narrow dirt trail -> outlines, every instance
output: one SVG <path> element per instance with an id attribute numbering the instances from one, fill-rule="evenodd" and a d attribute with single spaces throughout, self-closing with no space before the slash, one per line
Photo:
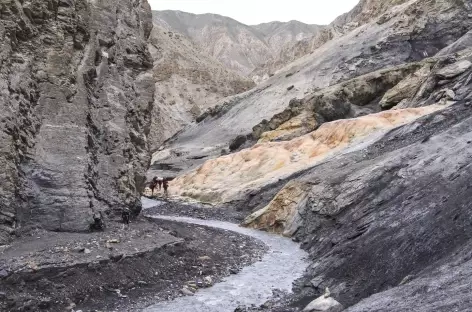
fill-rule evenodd
<path id="1" fill-rule="evenodd" d="M 193 296 L 181 297 L 172 301 L 158 303 L 143 310 L 147 312 L 232 312 L 240 305 L 260 305 L 269 299 L 272 295 L 272 290 L 277 289 L 290 292 L 292 287 L 292 282 L 302 276 L 308 264 L 305 260 L 307 255 L 298 245 L 287 238 L 264 232 L 240 227 L 236 224 L 220 221 L 204 220 L 185 217 L 173 217 L 154 215 L 153 218 L 200 225 L 222 229 L 235 232 L 255 238 L 261 241 L 269 247 L 268 251 L 260 261 L 242 269 L 238 274 L 229 276 L 223 281 L 209 288 L 200 290 Z M 152 207 L 153 202 L 146 199 L 145 208 Z M 157 206 L 160 202 L 154 202 Z"/>

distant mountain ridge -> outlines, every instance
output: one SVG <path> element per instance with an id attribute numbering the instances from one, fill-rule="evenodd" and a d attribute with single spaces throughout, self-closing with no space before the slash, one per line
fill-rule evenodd
<path id="1" fill-rule="evenodd" d="M 191 122 L 205 110 L 214 106 L 222 98 L 243 92 L 253 87 L 254 83 L 250 79 L 228 69 L 215 59 L 202 52 L 200 48 L 190 41 L 183 35 L 175 34 L 159 25 L 154 25 L 149 40 L 148 46 L 153 62 L 153 74 L 155 81 L 155 104 L 153 110 L 153 121 L 151 127 L 151 135 L 150 146 L 152 150 L 156 149 L 165 141 Z"/>
<path id="2" fill-rule="evenodd" d="M 313 37 L 322 30 L 324 26 L 306 24 L 298 21 L 264 23 L 257 25 L 246 25 L 231 18 L 215 14 L 195 14 L 178 11 L 153 11 L 153 22 L 166 28 L 184 35 L 202 48 L 204 52 L 214 57 L 229 68 L 242 74 L 248 76 L 255 70 L 277 59 L 280 51 L 294 45 L 299 41 Z"/>

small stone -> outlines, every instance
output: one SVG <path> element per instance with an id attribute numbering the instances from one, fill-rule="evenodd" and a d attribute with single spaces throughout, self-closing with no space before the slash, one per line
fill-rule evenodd
<path id="1" fill-rule="evenodd" d="M 403 285 L 411 281 L 414 277 L 413 275 L 407 275 L 400 283 L 399 285 Z"/>
<path id="2" fill-rule="evenodd" d="M 448 80 L 440 80 L 437 84 L 437 86 L 443 86 L 451 82 Z"/>
<path id="3" fill-rule="evenodd" d="M 2 269 L 1 271 L 0 269 L 0 278 L 3 278 L 8 276 L 8 272 L 6 270 Z"/>
<path id="4" fill-rule="evenodd" d="M 117 262 L 123 258 L 123 254 L 119 254 L 115 255 L 114 254 L 110 254 L 109 256 L 109 260 L 110 259 L 115 262 Z"/>
<path id="5" fill-rule="evenodd" d="M 322 277 L 319 276 L 314 278 L 310 281 L 312 285 L 312 286 L 316 288 L 319 288 L 321 284 L 323 281 Z"/>
<path id="6" fill-rule="evenodd" d="M 236 268 L 232 268 L 230 269 L 229 270 L 230 274 L 238 274 L 240 270 L 241 269 Z"/>
<path id="7" fill-rule="evenodd" d="M 211 259 L 211 257 L 207 256 L 202 256 L 197 258 L 199 259 L 197 260 L 202 261 L 210 261 Z"/>
<path id="8" fill-rule="evenodd" d="M 288 87 L 287 90 L 289 91 L 293 89 L 294 89 L 294 85 L 292 85 Z"/>
<path id="9" fill-rule="evenodd" d="M 213 281 L 211 276 L 208 276 L 204 277 L 204 280 L 207 286 L 209 286 L 213 285 Z"/>
<path id="10" fill-rule="evenodd" d="M 77 247 L 74 251 L 79 253 L 83 253 L 85 251 L 85 247 Z"/>
<path id="11" fill-rule="evenodd" d="M 40 302 L 38 306 L 40 306 L 38 307 L 42 309 L 46 309 L 50 307 L 51 307 L 52 302 L 51 298 L 47 297 L 45 298 L 43 298 Z"/>
<path id="12" fill-rule="evenodd" d="M 111 239 L 106 241 L 108 242 L 106 243 L 115 243 L 116 244 L 121 242 L 117 239 Z"/>
<path id="13" fill-rule="evenodd" d="M 5 299 L 6 297 L 6 293 L 4 292 L 0 292 L 0 299 Z"/>
<path id="14" fill-rule="evenodd" d="M 91 252 L 91 250 L 86 248 L 84 250 L 85 255 L 86 254 L 90 254 Z"/>
<path id="15" fill-rule="evenodd" d="M 189 296 L 193 296 L 194 294 L 193 292 L 186 288 L 183 288 L 180 290 L 182 294 Z"/>
<path id="16" fill-rule="evenodd" d="M 144 281 L 138 281 L 138 283 L 137 281 L 138 285 L 144 286 L 148 285 L 148 283 Z"/>
<path id="17" fill-rule="evenodd" d="M 447 98 L 451 100 L 454 100 L 456 96 L 454 91 L 453 91 L 449 89 L 447 89 L 445 93 Z"/>
<path id="18" fill-rule="evenodd" d="M 76 304 L 72 302 L 65 308 L 66 311 L 70 311 L 74 309 L 76 306 Z"/>
<path id="19" fill-rule="evenodd" d="M 126 298 L 129 296 L 121 294 L 121 291 L 117 291 L 117 294 L 119 298 Z"/>

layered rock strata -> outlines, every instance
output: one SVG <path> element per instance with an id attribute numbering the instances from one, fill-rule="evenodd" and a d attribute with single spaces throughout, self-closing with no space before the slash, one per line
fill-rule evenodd
<path id="1" fill-rule="evenodd" d="M 38 226 L 57 231 L 87 231 L 93 215 L 124 207 L 128 207 L 138 214 L 141 208 L 139 195 L 144 187 L 145 175 L 150 159 L 147 138 L 150 127 L 150 115 L 153 102 L 154 82 L 151 72 L 152 62 L 146 43 L 152 27 L 151 10 L 146 0 L 91 1 L 79 0 L 18 1 L 8 0 L 0 3 L 0 105 L 2 112 L 0 123 L 0 163 L 2 167 L 0 191 L 0 243 L 8 240 L 8 234 L 25 225 Z"/>

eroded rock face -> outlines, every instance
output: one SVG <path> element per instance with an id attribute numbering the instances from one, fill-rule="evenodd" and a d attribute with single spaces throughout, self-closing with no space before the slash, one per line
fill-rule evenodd
<path id="1" fill-rule="evenodd" d="M 283 123 L 274 130 L 262 132 L 264 128 L 262 126 L 260 129 L 261 132 L 259 142 L 260 143 L 272 141 L 286 141 L 297 137 L 310 132 L 316 129 L 320 124 L 319 117 L 307 110 L 304 110 L 303 112 L 296 116 Z"/>
<path id="2" fill-rule="evenodd" d="M 392 104 L 403 99 L 391 112 L 398 110 L 402 111 L 408 107 L 417 107 L 439 102 L 445 104 L 453 104 L 457 101 L 466 98 L 470 91 L 470 83 L 472 80 L 472 70 L 465 71 L 461 74 L 447 80 L 442 80 L 438 74 L 446 68 L 457 68 L 459 64 L 463 63 L 472 57 L 472 50 L 465 50 L 457 53 L 455 57 L 449 57 L 439 61 L 429 62 L 411 75 L 409 75 L 386 93 L 380 103 L 388 103 Z M 283 233 L 295 233 L 302 225 L 300 215 L 302 210 L 298 209 L 293 209 L 290 214 L 281 214 L 281 209 L 276 205 L 269 209 L 272 203 L 266 207 L 253 213 L 258 217 L 245 225 Z M 325 188 L 310 195 L 310 191 L 307 196 L 313 200 L 312 211 L 316 211 L 323 215 L 327 214 L 326 209 L 326 203 L 332 201 L 334 194 L 331 189 Z M 274 198 L 285 197 L 290 201 L 290 196 L 284 196 L 287 192 L 286 188 L 290 189 L 290 182 Z M 278 216 L 278 224 L 270 222 L 274 215 Z M 336 201 L 328 206 L 332 209 L 337 206 Z M 369 115 L 359 119 L 366 119 L 376 115 Z M 333 214 L 337 214 L 339 211 L 335 209 Z M 311 190 L 318 189 L 314 185 Z M 331 135 L 336 136 L 335 131 Z"/>
<path id="3" fill-rule="evenodd" d="M 470 217 L 465 211 L 469 208 L 470 168 L 468 160 L 471 156 L 470 141 L 470 107 L 456 105 L 393 131 L 380 141 L 364 150 L 338 157 L 308 173 L 300 180 L 315 183 L 305 207 L 298 212 L 305 217 L 296 235 L 302 242 L 303 248 L 310 250 L 314 265 L 309 269 L 311 278 L 317 277 L 323 282 L 316 287 L 328 287 L 343 305 L 349 306 L 370 295 L 401 284 L 407 275 L 431 276 L 429 272 L 441 266 L 442 259 L 446 260 L 454 249 L 469 246 Z M 449 303 L 438 299 L 447 293 L 457 300 L 461 295 L 452 291 L 456 282 L 449 278 L 447 272 L 442 271 L 443 277 L 433 278 L 442 286 L 435 290 L 437 296 L 421 295 L 435 305 L 425 305 L 416 301 L 412 292 L 397 291 L 396 299 L 402 304 L 390 306 L 390 311 L 428 311 L 424 307 L 446 308 Z M 379 301 L 372 299 L 352 311 L 374 311 L 393 302 L 391 298 L 386 297 Z M 416 291 L 421 289 L 421 283 L 414 283 Z M 459 265 L 470 265 L 466 259 Z"/>
<path id="4" fill-rule="evenodd" d="M 187 197 L 214 204 L 228 202 L 239 199 L 250 190 L 257 190 L 266 185 L 311 167 L 325 158 L 331 153 L 341 150 L 353 141 L 364 137 L 377 131 L 390 129 L 395 126 L 411 121 L 426 114 L 442 109 L 444 105 L 433 105 L 419 108 L 388 111 L 352 119 L 347 119 L 326 123 L 314 132 L 289 141 L 260 143 L 249 149 L 208 161 L 197 169 L 172 181 L 170 189 L 171 194 Z"/>
<path id="5" fill-rule="evenodd" d="M 398 105 L 414 107 L 437 101 L 451 103 L 448 107 L 393 129 L 371 141 L 366 141 L 356 149 L 351 149 L 330 158 L 295 177 L 278 193 L 277 198 L 287 193 L 289 185 L 305 185 L 306 200 L 290 215 L 283 214 L 283 210 L 261 210 L 255 223 L 258 227 L 281 232 L 290 229 L 295 238 L 310 254 L 312 263 L 305 278 L 296 286 L 297 298 L 318 297 L 327 286 L 334 298 L 350 311 L 421 311 L 468 311 L 471 303 L 467 290 L 472 283 L 470 202 L 472 143 L 472 68 L 446 79 L 436 74 L 445 68 L 457 68 L 471 57 L 469 49 L 451 55 L 435 64 L 415 94 Z M 271 226 L 270 220 L 273 215 L 280 216 L 277 226 Z M 271 194 L 272 190 L 266 188 L 257 195 Z M 454 101 L 450 97 L 448 90 L 454 90 Z M 246 208 L 251 200 L 240 204 Z M 416 78 L 410 75 L 407 80 Z"/>
<path id="6" fill-rule="evenodd" d="M 0 191 L 0 221 L 6 229 L 18 226 L 33 225 L 61 231 L 87 231 L 93 214 L 127 206 L 139 214 L 140 206 L 139 194 L 144 189 L 145 173 L 150 160 L 147 141 L 153 99 L 154 83 L 149 70 L 153 64 L 145 44 L 152 27 L 150 8 L 146 0 L 89 1 L 81 0 L 59 1 L 22 1 L 7 0 L 0 3 L 0 106 L 2 111 L 0 123 L 0 163 L 2 167 Z"/>
<path id="7" fill-rule="evenodd" d="M 380 106 L 384 109 L 388 109 L 394 106 L 399 103 L 403 100 L 408 98 L 412 98 L 417 92 L 419 88 L 424 82 L 429 75 L 431 64 L 426 64 L 420 69 L 407 77 L 394 87 L 385 94 L 380 102 Z"/>
<path id="8" fill-rule="evenodd" d="M 154 24 L 149 41 L 149 49 L 154 62 L 153 75 L 156 82 L 155 101 L 153 112 L 153 118 L 150 143 L 152 150 L 157 150 L 161 144 L 198 118 L 203 112 L 212 107 L 222 98 L 246 91 L 254 86 L 253 81 L 227 69 L 215 59 L 205 53 L 196 45 L 192 43 L 183 35 L 174 33 L 170 30 Z"/>
<path id="9" fill-rule="evenodd" d="M 298 230 L 297 225 L 301 220 L 301 216 L 298 215 L 298 210 L 307 203 L 305 203 L 308 195 L 309 184 L 301 183 L 294 181 L 290 181 L 274 198 L 267 206 L 253 213 L 246 218 L 243 223 L 244 226 L 272 232 L 282 234 L 285 236 L 291 236 Z"/>

